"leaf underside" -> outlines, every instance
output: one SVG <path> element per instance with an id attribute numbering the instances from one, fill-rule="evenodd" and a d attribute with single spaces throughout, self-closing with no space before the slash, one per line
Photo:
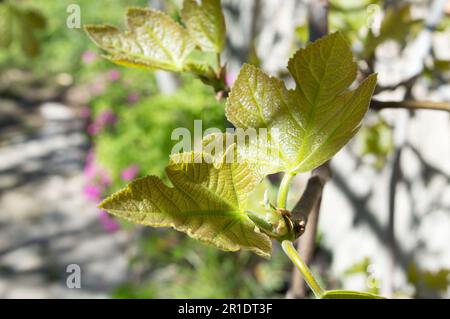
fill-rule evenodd
<path id="1" fill-rule="evenodd" d="M 159 69 L 173 72 L 198 71 L 197 69 L 191 70 L 194 65 L 188 58 L 196 46 L 203 51 L 220 53 L 223 49 L 225 38 L 225 23 L 220 0 L 204 0 L 199 4 L 194 0 L 185 0 L 182 11 L 182 18 L 186 28 L 175 21 L 165 13 L 148 8 L 129 8 L 126 13 L 126 20 L 127 30 L 123 31 L 111 25 L 86 25 L 85 30 L 95 44 L 106 52 L 105 58 L 117 64 L 132 67 L 138 67 L 153 70 Z"/>
<path id="2" fill-rule="evenodd" d="M 174 187 L 168 187 L 157 176 L 148 176 L 134 181 L 126 188 L 114 194 L 101 203 L 99 207 L 114 215 L 139 224 L 156 227 L 172 227 L 187 234 L 192 237 L 227 251 L 236 251 L 242 248 L 248 249 L 264 257 L 269 257 L 271 250 L 271 242 L 269 237 L 261 232 L 245 213 L 246 200 L 248 195 L 260 181 L 259 177 L 253 174 L 246 164 L 226 163 L 213 164 L 211 158 L 204 154 L 196 153 L 183 153 L 172 157 L 170 163 L 166 169 L 166 174 Z M 195 163 L 198 159 L 202 163 Z"/>
<path id="3" fill-rule="evenodd" d="M 202 0 L 199 5 L 196 0 L 184 0 L 183 7 L 181 14 L 183 22 L 185 23 L 190 34 L 197 44 L 203 51 L 220 53 L 223 49 L 225 38 L 225 23 L 220 0 Z"/>
<path id="4" fill-rule="evenodd" d="M 114 26 L 110 25 L 88 25 L 84 27 L 93 42 L 107 52 L 106 58 L 117 64 L 134 67 L 140 67 L 153 70 L 158 69 L 170 71 L 183 71 L 187 57 L 194 48 L 195 44 L 190 39 L 187 30 L 162 12 L 146 8 L 128 8 L 126 15 L 126 22 L 128 30 L 123 32 Z"/>
<path id="5" fill-rule="evenodd" d="M 233 87 L 226 105 L 226 113 L 228 120 L 238 128 L 267 128 L 273 143 L 275 139 L 270 130 L 275 129 L 278 133 L 275 146 L 269 147 L 277 149 L 265 157 L 267 164 L 265 173 L 269 174 L 281 171 L 288 171 L 294 173 L 309 171 L 327 161 L 352 138 L 359 128 L 363 117 L 367 111 L 376 82 L 376 75 L 372 74 L 355 89 L 349 92 L 348 89 L 355 79 L 357 67 L 348 44 L 341 33 L 335 33 L 320 39 L 297 52 L 289 61 L 288 68 L 296 83 L 295 90 L 288 90 L 282 80 L 269 76 L 256 67 L 247 64 L 243 66 Z M 260 150 L 255 146 L 264 147 L 260 141 L 237 146 L 244 152 L 255 155 Z"/>
<path id="6" fill-rule="evenodd" d="M 271 239 L 259 230 L 246 213 L 248 195 L 266 175 L 281 171 L 296 173 L 311 170 L 329 159 L 356 133 L 367 110 L 376 81 L 376 75 L 371 75 L 354 90 L 347 91 L 356 76 L 356 66 L 349 46 L 341 33 L 334 33 L 317 41 L 296 53 L 289 62 L 288 68 L 296 83 L 296 88 L 290 91 L 286 88 L 283 81 L 267 75 L 257 68 L 250 65 L 244 65 L 232 89 L 226 105 L 227 119 L 239 129 L 246 131 L 267 129 L 267 136 L 252 135 L 242 143 L 236 134 L 216 134 L 206 137 L 203 142 L 205 147 L 212 143 L 220 144 L 226 152 L 216 152 L 206 147 L 205 153 L 186 153 L 173 155 L 165 173 L 174 187 L 166 186 L 158 177 L 148 176 L 134 181 L 126 188 L 114 194 L 101 203 L 100 207 L 112 214 L 139 224 L 157 227 L 172 227 L 194 238 L 228 251 L 236 251 L 242 248 L 249 249 L 262 256 L 269 257 L 271 249 Z M 112 40 L 122 33 L 113 27 L 101 26 L 110 29 Z M 143 22 L 129 22 L 130 31 Z M 98 43 L 111 43 L 102 38 Z"/>

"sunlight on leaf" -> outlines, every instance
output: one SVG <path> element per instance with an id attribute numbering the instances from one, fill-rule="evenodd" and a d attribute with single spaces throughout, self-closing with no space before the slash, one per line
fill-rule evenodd
<path id="1" fill-rule="evenodd" d="M 186 25 L 190 34 L 197 44 L 203 51 L 220 53 L 223 49 L 225 38 L 225 22 L 221 7 L 221 0 L 202 0 L 199 5 L 196 0 L 185 0 L 183 4 L 183 8 L 181 13 L 183 21 Z"/>
<path id="2" fill-rule="evenodd" d="M 96 44 L 107 52 L 106 58 L 117 64 L 128 66 L 148 68 L 152 70 L 159 69 L 170 71 L 182 71 L 184 70 L 187 57 L 194 48 L 195 44 L 190 39 L 187 30 L 169 17 L 165 13 L 151 9 L 135 8 L 129 8 L 126 14 L 126 22 L 129 30 L 123 32 L 111 25 L 89 25 L 85 26 L 85 30 L 91 38 Z"/>
<path id="3" fill-rule="evenodd" d="M 246 164 L 230 163 L 225 162 L 212 164 L 212 158 L 208 155 L 197 153 L 184 153 L 172 156 L 170 163 L 166 169 L 166 174 L 174 187 L 167 187 L 157 176 L 148 176 L 134 181 L 124 189 L 114 194 L 101 203 L 100 207 L 112 214 L 136 223 L 156 227 L 172 227 L 187 234 L 192 237 L 227 251 L 236 251 L 243 247 L 265 257 L 269 257 L 271 250 L 271 242 L 268 236 L 262 233 L 244 212 L 248 195 L 260 181 L 260 178 L 251 172 Z"/>
<path id="4" fill-rule="evenodd" d="M 335 33 L 320 39 L 297 52 L 289 61 L 288 68 L 296 83 L 296 90 L 288 90 L 282 80 L 269 76 L 256 67 L 247 64 L 243 66 L 233 87 L 226 105 L 227 119 L 238 128 L 259 128 L 276 129 L 279 135 L 277 141 L 279 147 L 278 160 L 267 167 L 266 174 L 274 173 L 281 170 L 295 173 L 308 171 L 320 165 L 329 159 L 346 144 L 357 131 L 368 108 L 372 93 L 376 84 L 376 75 L 371 75 L 352 91 L 346 91 L 356 78 L 356 67 L 349 44 L 340 33 Z"/>

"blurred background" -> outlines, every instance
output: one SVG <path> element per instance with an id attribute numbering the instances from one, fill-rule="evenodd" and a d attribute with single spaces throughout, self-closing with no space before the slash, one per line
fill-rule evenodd
<path id="1" fill-rule="evenodd" d="M 152 174 L 161 176 L 172 147 L 171 132 L 178 127 L 192 128 L 196 119 L 203 119 L 203 128 L 214 127 L 225 130 L 224 103 L 216 101 L 213 91 L 193 77 L 119 67 L 101 58 L 101 53 L 83 32 L 82 25 L 89 23 L 109 23 L 124 27 L 123 16 L 127 6 L 149 6 L 164 10 L 178 21 L 181 1 L 105 0 L 0 1 L 0 298 L 261 298 L 308 297 L 309 293 L 300 287 L 292 287 L 293 267 L 275 244 L 272 259 L 266 260 L 246 252 L 227 253 L 208 247 L 172 230 L 139 227 L 114 219 L 95 207 L 103 198 L 137 177 Z M 375 71 L 380 75 L 375 97 L 381 110 L 370 111 L 360 132 L 331 162 L 333 178 L 325 187 L 311 264 L 324 286 L 374 292 L 393 297 L 424 298 L 450 298 L 450 83 L 450 0 L 422 1 L 330 0 L 328 16 L 329 31 L 342 30 L 351 42 L 362 75 Z M 297 0 L 222 0 L 229 35 L 223 59 L 228 64 L 227 78 L 231 84 L 243 62 L 249 61 L 270 73 L 288 79 L 286 65 L 290 55 L 308 42 L 308 2 Z M 67 287 L 68 268 L 73 263 L 81 268 L 81 288 Z M 291 207 L 305 187 L 308 173 L 296 177 L 290 200 Z M 263 184 L 267 189 L 276 186 L 277 176 Z M 402 109 L 402 101 L 413 101 L 411 109 Z"/>

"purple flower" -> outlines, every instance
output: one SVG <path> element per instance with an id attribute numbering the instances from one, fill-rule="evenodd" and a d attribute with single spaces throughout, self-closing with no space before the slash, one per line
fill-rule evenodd
<path id="1" fill-rule="evenodd" d="M 139 101 L 140 97 L 137 93 L 130 93 L 127 97 L 127 101 L 129 104 L 133 104 Z"/>
<path id="2" fill-rule="evenodd" d="M 94 122 L 94 123 L 89 124 L 87 128 L 87 133 L 92 136 L 94 136 L 100 133 L 102 129 L 101 125 L 98 125 L 98 124 Z"/>
<path id="3" fill-rule="evenodd" d="M 88 51 L 83 52 L 81 58 L 81 60 L 84 62 L 82 63 L 88 64 L 93 63 L 97 58 L 97 54 L 95 52 L 87 50 Z"/>
<path id="4" fill-rule="evenodd" d="M 121 178 L 125 181 L 130 181 L 134 179 L 138 174 L 140 169 L 139 166 L 134 164 L 122 170 L 121 174 Z"/>
<path id="5" fill-rule="evenodd" d="M 120 229 L 120 224 L 106 212 L 102 210 L 100 210 L 99 213 L 99 219 L 105 231 L 111 233 L 115 232 Z"/>
<path id="6" fill-rule="evenodd" d="M 108 109 L 107 109 L 103 111 L 102 111 L 95 120 L 96 123 L 101 126 L 108 125 L 114 125 L 117 121 L 117 116 L 112 110 Z"/>
<path id="7" fill-rule="evenodd" d="M 117 70 L 117 69 L 113 69 L 109 71 L 107 77 L 109 81 L 117 81 L 119 80 L 121 76 L 120 71 Z"/>

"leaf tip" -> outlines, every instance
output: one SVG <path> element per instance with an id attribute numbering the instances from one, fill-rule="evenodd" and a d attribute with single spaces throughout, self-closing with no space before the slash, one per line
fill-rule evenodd
<path id="1" fill-rule="evenodd" d="M 89 37 L 97 46 L 102 47 L 104 39 L 104 35 L 107 34 L 115 34 L 119 32 L 120 32 L 115 26 L 108 24 L 102 24 L 98 25 L 92 24 L 87 24 L 83 26 L 84 30 Z"/>

